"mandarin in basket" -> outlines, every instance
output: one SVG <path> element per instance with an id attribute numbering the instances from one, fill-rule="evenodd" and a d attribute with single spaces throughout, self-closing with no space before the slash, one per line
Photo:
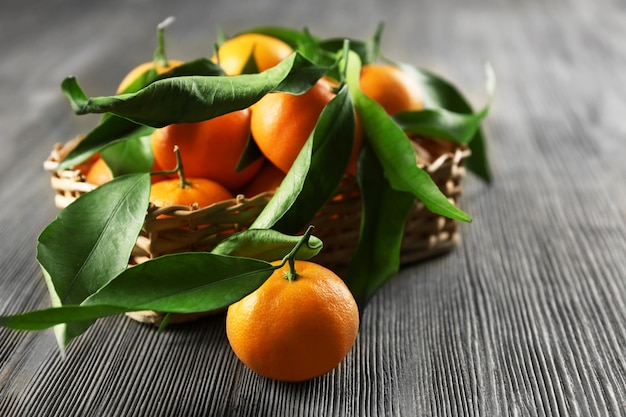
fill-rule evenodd
<path id="1" fill-rule="evenodd" d="M 224 187 L 215 181 L 203 178 L 196 178 L 186 179 L 182 184 L 180 179 L 174 178 L 169 178 L 155 183 L 151 186 L 150 197 L 150 202 L 159 207 L 175 206 L 176 205 L 205 207 L 225 200 L 232 199 L 233 195 Z"/>
<path id="2" fill-rule="evenodd" d="M 273 272 L 269 279 L 255 291 L 228 308 L 226 320 L 227 337 L 234 352 L 241 361 L 255 372 L 265 377 L 282 381 L 302 381 L 320 376 L 332 370 L 341 362 L 351 349 L 356 340 L 359 327 L 359 311 L 353 296 L 343 281 L 334 273 L 328 269 L 312 262 L 295 260 L 294 264 L 296 274 L 292 273 L 288 263 Z"/>
<path id="3" fill-rule="evenodd" d="M 99 186 L 107 182 L 112 180 L 113 176 L 112 172 L 109 167 L 105 161 L 102 157 L 98 157 L 88 169 L 85 175 L 85 180 L 89 183 L 94 185 Z"/>
<path id="4" fill-rule="evenodd" d="M 286 43 L 274 37 L 257 33 L 245 33 L 233 37 L 224 42 L 219 48 L 216 57 L 215 55 L 211 58 L 213 62 L 219 62 L 226 75 L 240 75 L 252 54 L 258 71 L 263 71 L 276 65 L 293 53 L 293 49 Z"/>
<path id="5" fill-rule="evenodd" d="M 330 83 L 325 80 L 320 80 L 304 94 L 298 95 L 279 92 L 269 93 L 251 106 L 251 133 L 263 155 L 277 167 L 285 173 L 287 173 L 312 132 L 323 109 L 333 98 L 335 94 Z M 362 134 L 360 128 L 356 128 L 352 156 L 352 162 L 357 159 Z"/>
<path id="6" fill-rule="evenodd" d="M 222 201 L 232 199 L 233 195 L 222 185 L 212 180 L 204 178 L 187 178 L 185 172 L 180 151 L 178 147 L 174 147 L 173 151 L 176 161 L 176 166 L 174 170 L 179 178 L 170 178 L 159 181 L 151 185 L 149 201 L 157 207 L 182 206 L 203 208 Z"/>
<path id="7" fill-rule="evenodd" d="M 240 171 L 236 171 L 236 167 L 250 137 L 250 113 L 248 109 L 236 111 L 201 122 L 193 123 L 172 124 L 155 130 L 152 135 L 152 148 L 155 161 L 160 167 L 167 168 L 176 165 L 176 157 L 172 150 L 174 146 L 178 146 L 182 158 L 185 162 L 185 175 L 196 178 L 206 178 L 216 181 L 232 191 L 237 189 L 247 183 L 255 176 L 262 166 L 264 161 L 260 158 Z"/>
<path id="8" fill-rule="evenodd" d="M 247 197 L 252 197 L 265 192 L 274 191 L 279 187 L 285 177 L 285 173 L 267 161 L 259 172 L 245 187 L 241 192 Z"/>
<path id="9" fill-rule="evenodd" d="M 385 110 L 388 114 L 392 115 L 404 111 L 411 111 L 423 109 L 423 100 L 421 90 L 418 84 L 407 74 L 397 67 L 389 64 L 374 64 L 363 65 L 360 76 L 360 87 L 364 94 L 378 102 Z"/>

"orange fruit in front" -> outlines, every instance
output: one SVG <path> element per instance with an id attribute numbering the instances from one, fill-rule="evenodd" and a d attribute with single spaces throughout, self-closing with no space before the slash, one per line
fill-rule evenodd
<path id="1" fill-rule="evenodd" d="M 244 33 L 233 37 L 224 42 L 219 48 L 217 55 L 211 58 L 213 62 L 219 62 L 226 75 L 240 75 L 249 59 L 252 53 L 258 70 L 263 71 L 276 65 L 293 53 L 293 49 L 286 43 L 281 40 L 271 36 L 255 33 Z"/>
<path id="2" fill-rule="evenodd" d="M 233 198 L 233 196 L 227 189 L 217 182 L 208 179 L 200 178 L 190 178 L 185 180 L 185 186 L 181 186 L 181 180 L 178 178 L 170 178 L 152 184 L 150 194 L 150 202 L 159 207 L 164 207 L 177 205 L 188 206 L 196 205 L 199 207 L 205 207 L 215 203 Z"/>
<path id="3" fill-rule="evenodd" d="M 323 80 L 319 80 L 313 87 L 303 94 L 297 95 L 279 92 L 273 92 L 266 95 L 257 102 L 251 106 L 251 133 L 263 155 L 284 173 L 288 172 L 314 128 L 324 107 L 332 100 L 335 94 L 330 84 Z M 357 155 L 356 149 L 360 146 L 361 137 L 360 128 L 356 128 L 353 149 L 353 160 Z"/>
<path id="4" fill-rule="evenodd" d="M 418 84 L 407 74 L 397 67 L 389 64 L 369 64 L 362 67 L 360 77 L 360 87 L 363 93 L 377 102 L 383 107 L 388 114 L 392 115 L 404 111 L 414 111 L 423 109 L 423 100 L 421 90 Z"/>
<path id="5" fill-rule="evenodd" d="M 88 170 L 85 176 L 86 181 L 91 184 L 98 186 L 110 181 L 114 178 L 111 171 L 104 159 L 102 157 L 98 157 Z"/>
<path id="6" fill-rule="evenodd" d="M 338 366 L 351 349 L 356 340 L 359 327 L 359 314 L 356 302 L 343 281 L 333 272 L 315 263 L 295 260 L 297 276 L 291 281 L 285 276 L 289 269 L 289 263 L 274 271 L 270 278 L 255 291 L 229 307 L 226 319 L 226 331 L 229 342 L 234 352 L 241 361 L 256 373 L 271 379 L 285 381 L 303 381 L 323 375 Z"/>
<path id="7" fill-rule="evenodd" d="M 274 191 L 279 187 L 285 177 L 285 173 L 269 162 L 266 162 L 259 172 L 245 187 L 242 192 L 244 196 L 250 198 L 265 192 Z"/>
<path id="8" fill-rule="evenodd" d="M 176 60 L 168 60 L 167 65 L 163 65 L 159 63 L 150 62 L 146 62 L 139 65 L 130 71 L 122 80 L 116 91 L 117 95 L 125 91 L 137 78 L 154 67 L 155 71 L 159 75 L 163 74 L 184 63 L 184 61 Z"/>
<path id="9" fill-rule="evenodd" d="M 252 179 L 260 169 L 263 163 L 263 158 L 259 159 L 237 173 L 236 168 L 250 136 L 250 112 L 248 108 L 230 113 L 204 121 L 195 123 L 174 124 L 155 130 L 152 136 L 152 146 L 155 162 L 164 169 L 172 169 L 176 164 L 176 157 L 173 151 L 174 146 L 178 146 L 184 165 L 185 176 L 211 179 L 223 185 L 230 190 L 235 190 L 242 186 Z"/>

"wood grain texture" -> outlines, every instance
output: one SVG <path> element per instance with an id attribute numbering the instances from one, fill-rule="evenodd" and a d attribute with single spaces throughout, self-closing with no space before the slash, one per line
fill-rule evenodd
<path id="1" fill-rule="evenodd" d="M 626 93 L 626 9 L 620 0 L 522 0 L 439 1 L 389 0 L 260 1 L 243 3 L 220 0 L 209 2 L 125 1 L 91 2 L 39 0 L 13 3 L 0 0 L 0 121 L 3 148 L 0 158 L 0 315 L 49 306 L 47 292 L 35 258 L 36 237 L 57 212 L 42 164 L 55 142 L 63 142 L 91 128 L 96 118 L 73 115 L 58 86 L 66 75 L 75 74 L 89 95 L 108 95 L 131 67 L 152 57 L 155 25 L 170 14 L 178 18 L 167 34 L 170 56 L 188 60 L 210 50 L 218 25 L 229 33 L 259 25 L 305 26 L 325 36 L 369 37 L 380 20 L 386 23 L 382 46 L 387 55 L 433 70 L 456 82 L 477 107 L 485 101 L 483 62 L 490 61 L 499 79 L 492 112 L 485 125 L 495 180 L 489 187 L 471 176 L 466 179 L 462 206 L 475 220 L 462 228 L 464 241 L 451 254 L 407 267 L 375 296 L 365 312 L 359 337 L 353 351 L 335 371 L 321 378 L 300 384 L 275 383 L 252 374 L 233 356 L 225 336 L 223 315 L 174 327 L 158 335 L 154 328 L 120 316 L 103 319 L 73 344 L 61 359 L 52 332 L 25 333 L 0 329 L 0 416 L 234 416 L 613 416 L 626 415 Z"/>

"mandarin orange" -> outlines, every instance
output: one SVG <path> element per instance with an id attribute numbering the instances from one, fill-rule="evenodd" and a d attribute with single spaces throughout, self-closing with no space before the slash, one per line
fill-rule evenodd
<path id="1" fill-rule="evenodd" d="M 288 44 L 277 38 L 259 33 L 244 33 L 235 36 L 224 42 L 218 49 L 217 56 L 212 57 L 213 62 L 219 62 L 219 64 L 227 75 L 237 75 L 241 74 L 251 55 L 253 55 L 258 71 L 263 71 L 276 65 L 293 53 L 293 49 Z"/>
<path id="2" fill-rule="evenodd" d="M 359 327 L 359 311 L 353 296 L 343 281 L 333 271 L 312 262 L 295 260 L 296 277 L 290 274 L 289 263 L 274 271 L 268 280 L 255 291 L 228 308 L 226 320 L 227 337 L 236 356 L 253 371 L 267 378 L 283 381 L 302 381 L 320 376 L 334 369 L 348 354 L 356 340 Z"/>
<path id="3" fill-rule="evenodd" d="M 389 64 L 367 64 L 362 67 L 360 77 L 360 87 L 364 94 L 378 102 L 385 110 L 388 114 L 392 115 L 404 111 L 411 111 L 423 109 L 423 100 L 421 90 L 418 84 L 407 74 L 397 67 Z"/>
<path id="4" fill-rule="evenodd" d="M 249 109 L 244 109 L 213 118 L 205 121 L 194 123 L 173 124 L 155 130 L 152 136 L 152 147 L 156 163 L 164 169 L 173 168 L 176 163 L 176 157 L 172 150 L 175 145 L 179 147 L 181 156 L 185 163 L 185 174 L 190 177 L 211 179 L 223 185 L 230 190 L 235 190 L 249 182 L 260 169 L 263 163 L 262 157 L 238 172 L 235 169 L 250 137 L 250 113 Z"/>
<path id="5" fill-rule="evenodd" d="M 250 198 L 265 192 L 274 191 L 279 187 L 285 176 L 285 173 L 269 162 L 266 162 L 258 173 L 244 188 L 242 192 L 246 197 Z"/>
<path id="6" fill-rule="evenodd" d="M 176 205 L 205 207 L 215 203 L 233 198 L 233 196 L 227 189 L 217 182 L 203 178 L 194 178 L 186 179 L 183 186 L 181 186 L 181 180 L 177 178 L 171 178 L 152 183 L 150 194 L 150 202 L 159 207 L 175 206 Z"/>
<path id="7" fill-rule="evenodd" d="M 102 157 L 98 157 L 85 174 L 85 178 L 88 183 L 98 186 L 110 181 L 113 179 L 113 174 L 106 162 Z"/>
<path id="8" fill-rule="evenodd" d="M 140 76 L 154 68 L 158 75 L 164 74 L 181 65 L 185 62 L 180 60 L 179 60 L 169 59 L 165 65 L 153 62 L 145 62 L 132 69 L 121 81 L 116 91 L 117 94 L 121 94 Z"/>
<path id="9" fill-rule="evenodd" d="M 251 106 L 252 113 L 250 126 L 252 135 L 259 148 L 268 160 L 285 173 L 287 173 L 313 130 L 324 107 L 334 97 L 334 93 L 328 83 L 319 80 L 313 87 L 303 94 L 297 95 L 280 92 L 269 93 Z"/>

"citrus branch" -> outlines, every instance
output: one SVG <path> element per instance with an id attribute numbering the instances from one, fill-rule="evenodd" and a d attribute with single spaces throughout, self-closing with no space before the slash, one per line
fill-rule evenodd
<path id="1" fill-rule="evenodd" d="M 179 146 L 175 145 L 173 150 L 176 156 L 176 166 L 171 170 L 165 170 L 152 172 L 149 174 L 153 176 L 160 175 L 165 175 L 178 174 L 180 181 L 180 188 L 187 188 L 190 184 L 186 179 L 184 172 L 183 162 L 180 153 Z"/>
<path id="2" fill-rule="evenodd" d="M 298 251 L 304 244 L 308 244 L 309 239 L 313 232 L 314 226 L 310 225 L 305 232 L 302 237 L 294 247 L 282 260 L 280 264 L 277 268 L 284 266 L 286 262 L 289 262 L 289 271 L 285 272 L 285 276 L 290 282 L 296 279 L 298 276 L 297 272 L 295 268 L 295 258 Z"/>

